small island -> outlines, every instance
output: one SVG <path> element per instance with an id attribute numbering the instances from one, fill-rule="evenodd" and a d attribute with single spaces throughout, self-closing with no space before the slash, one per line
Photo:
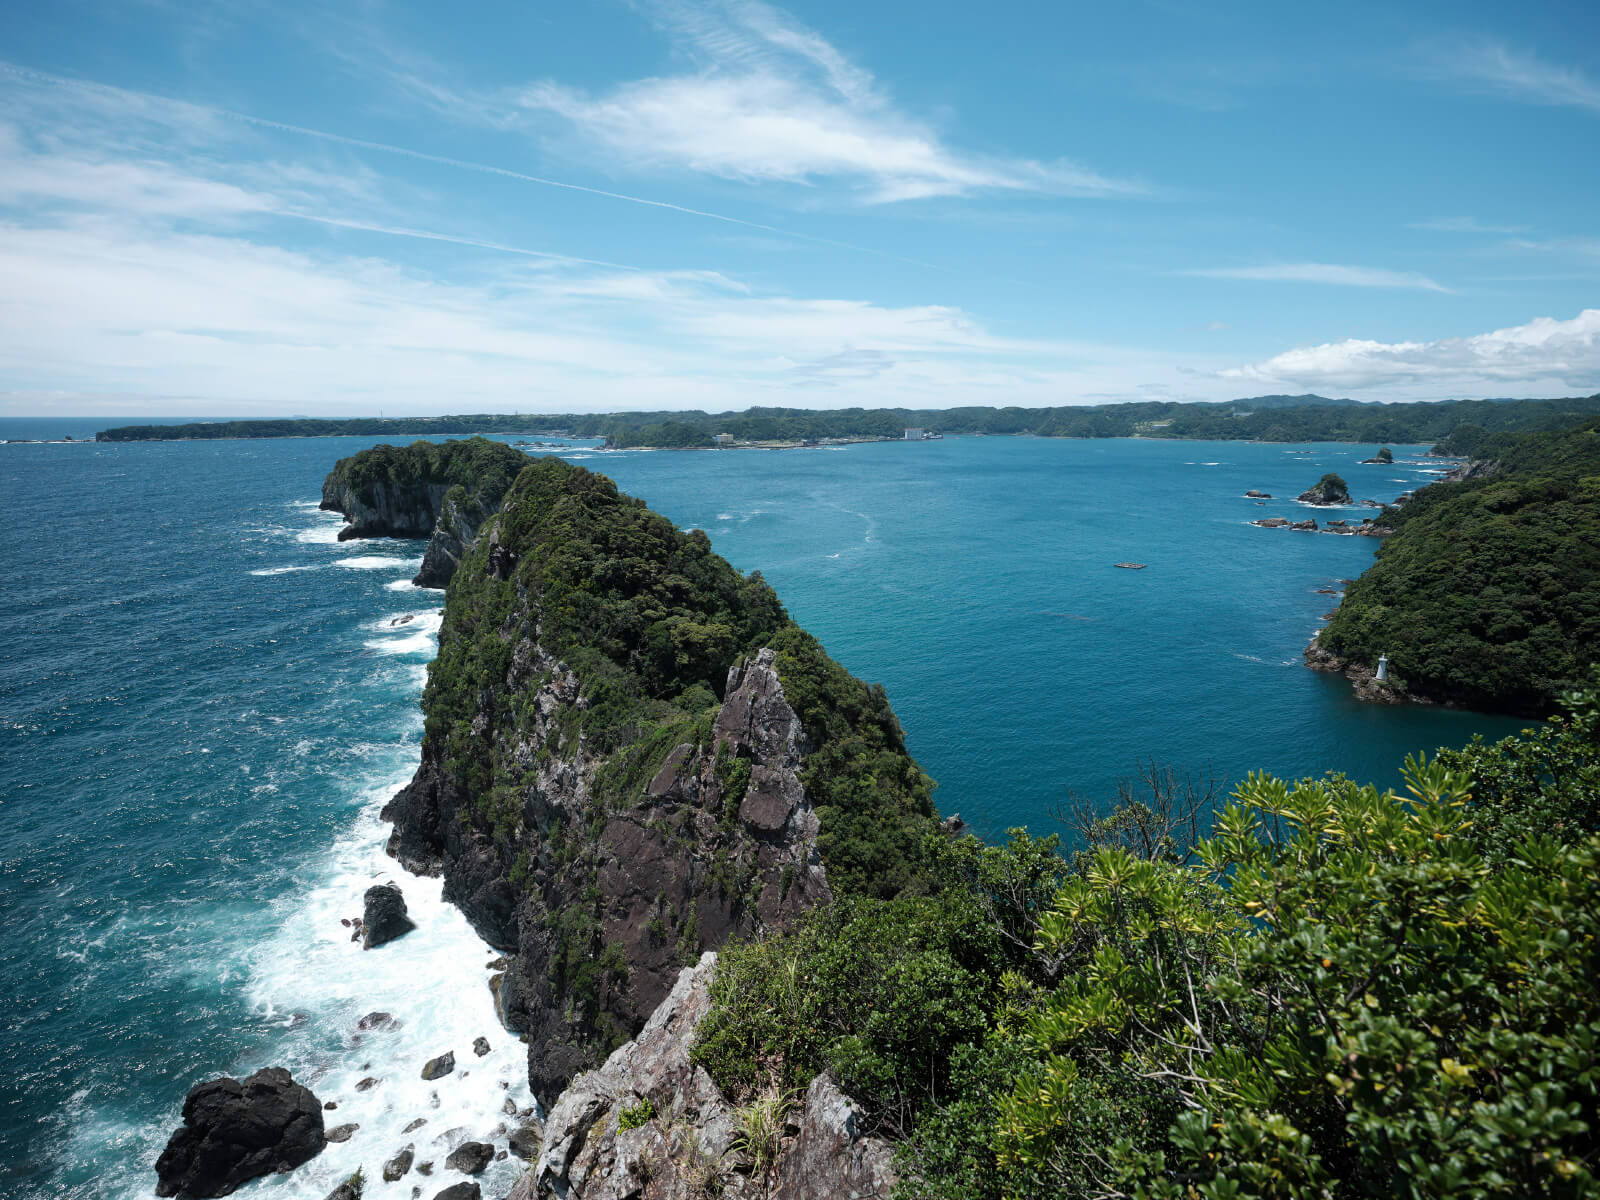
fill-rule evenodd
<path id="1" fill-rule="evenodd" d="M 1323 475 L 1316 485 L 1297 497 L 1298 502 L 1319 506 L 1344 506 L 1353 503 L 1345 480 L 1337 474 L 1331 472 Z"/>
<path id="2" fill-rule="evenodd" d="M 1382 446 L 1373 457 L 1362 461 L 1362 465 L 1368 465 L 1372 464 L 1385 465 L 1392 464 L 1393 460 L 1393 455 L 1391 449 L 1387 446 Z"/>

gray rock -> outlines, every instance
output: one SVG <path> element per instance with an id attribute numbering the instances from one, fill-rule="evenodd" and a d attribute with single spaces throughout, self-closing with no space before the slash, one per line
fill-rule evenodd
<path id="1" fill-rule="evenodd" d="M 454 1184 L 436 1193 L 433 1200 L 481 1200 L 481 1189 L 474 1180 Z"/>
<path id="2" fill-rule="evenodd" d="M 406 1175 L 411 1169 L 414 1158 L 414 1146 L 409 1144 L 382 1165 L 382 1176 L 385 1181 L 392 1182 L 397 1181 Z"/>
<path id="3" fill-rule="evenodd" d="M 487 1143 L 472 1141 L 468 1141 L 450 1153 L 446 1160 L 446 1167 L 470 1175 L 480 1174 L 493 1159 L 495 1151 L 493 1146 Z"/>
<path id="4" fill-rule="evenodd" d="M 362 1092 L 368 1091 L 379 1084 L 381 1081 L 373 1077 L 365 1077 L 355 1085 L 355 1090 Z"/>
<path id="5" fill-rule="evenodd" d="M 358 1030 L 365 1031 L 394 1029 L 399 1028 L 401 1023 L 389 1013 L 380 1011 L 375 1011 L 367 1014 L 360 1019 L 357 1025 Z"/>
<path id="6" fill-rule="evenodd" d="M 421 1078 L 430 1081 L 446 1076 L 453 1072 L 456 1066 L 453 1051 L 436 1057 L 428 1061 L 422 1069 Z"/>
<path id="7" fill-rule="evenodd" d="M 327 1142 L 340 1143 L 348 1141 L 359 1128 L 357 1123 L 345 1123 L 326 1131 L 326 1138 Z"/>
<path id="8" fill-rule="evenodd" d="M 488 1055 L 491 1051 L 490 1045 L 486 1038 L 480 1036 L 473 1041 L 473 1050 L 476 1055 L 480 1057 Z"/>
<path id="9" fill-rule="evenodd" d="M 402 1131 L 404 1133 L 409 1133 L 418 1129 L 427 1124 L 427 1119 L 419 1117 L 410 1122 Z"/>
<path id="10" fill-rule="evenodd" d="M 324 1200 L 362 1200 L 363 1189 L 358 1175 L 352 1175 L 332 1190 Z"/>

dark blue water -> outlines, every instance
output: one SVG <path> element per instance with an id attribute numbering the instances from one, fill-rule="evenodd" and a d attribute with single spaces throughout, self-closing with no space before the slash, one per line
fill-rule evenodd
<path id="1" fill-rule="evenodd" d="M 377 1167 L 408 1140 L 442 1163 L 445 1147 L 425 1140 L 455 1129 L 491 1137 L 508 1093 L 525 1104 L 520 1049 L 495 1027 L 483 970 L 490 956 L 428 881 L 401 879 L 421 928 L 383 951 L 362 954 L 338 920 L 359 912 L 361 890 L 390 871 L 375 810 L 414 765 L 420 725 L 417 702 L 441 598 L 406 586 L 421 549 L 416 543 L 335 543 L 336 522 L 314 508 L 326 469 L 371 440 L 311 439 L 269 442 L 0 446 L 13 556 L 0 590 L 0 983 L 7 998 L 0 1091 L 0 1195 L 150 1195 L 153 1162 L 189 1085 L 211 1074 L 285 1062 L 363 1129 L 304 1169 L 253 1190 L 316 1199 L 361 1164 L 372 1196 L 409 1196 L 412 1180 L 385 1189 Z M 1237 779 L 1249 768 L 1302 776 L 1334 769 L 1390 784 L 1405 753 L 1515 726 L 1469 714 L 1356 705 L 1342 682 L 1303 670 L 1299 651 L 1334 598 L 1320 593 L 1368 564 L 1376 542 L 1250 528 L 1249 518 L 1304 510 L 1240 498 L 1245 487 L 1292 495 L 1335 468 L 1360 496 L 1390 497 L 1429 478 L 1430 463 L 1356 466 L 1372 447 L 997 439 L 781 452 L 572 454 L 686 526 L 700 526 L 739 568 L 764 572 L 794 614 L 854 673 L 886 684 L 918 759 L 941 783 L 938 802 L 992 835 L 1018 822 L 1045 829 L 1069 789 L 1102 798 L 1147 758 Z M 437 1086 L 416 1078 L 423 1059 L 451 1048 L 465 1061 L 479 1033 L 495 1052 Z M 0 422 L 0 438 L 84 436 L 105 422 Z M 351 1044 L 355 1019 L 379 1007 L 403 1018 L 400 1032 Z M 430 1120 L 418 1134 L 399 1132 L 416 1115 Z"/>

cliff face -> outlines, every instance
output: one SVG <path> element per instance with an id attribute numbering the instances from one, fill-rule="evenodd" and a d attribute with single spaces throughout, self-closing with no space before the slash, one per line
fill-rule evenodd
<path id="1" fill-rule="evenodd" d="M 339 533 L 340 540 L 382 537 L 430 540 L 415 585 L 444 589 L 484 521 L 497 509 L 511 483 L 529 460 L 511 447 L 479 437 L 459 442 L 435 443 L 419 441 L 408 447 L 378 446 L 339 461 L 324 481 L 320 509 L 340 512 L 350 524 Z"/>
<path id="2" fill-rule="evenodd" d="M 759 1149 L 746 1138 L 740 1112 L 723 1098 L 705 1070 L 689 1059 L 696 1025 L 710 1008 L 709 987 L 717 956 L 708 952 L 695 968 L 684 970 L 636 1039 L 614 1052 L 601 1068 L 578 1076 L 554 1103 L 545 1126 L 545 1140 L 537 1162 L 513 1190 L 508 1200 L 525 1200 L 552 1195 L 573 1200 L 693 1200 L 711 1194 L 735 1200 L 887 1199 L 895 1182 L 892 1146 L 866 1134 L 854 1104 L 822 1075 L 785 1112 Z M 768 1160 L 764 1170 L 757 1167 L 758 1152 Z"/>
<path id="3" fill-rule="evenodd" d="M 503 1021 L 528 1041 L 530 1083 L 547 1106 L 576 1072 L 594 1066 L 637 1032 L 670 991 L 682 967 L 731 937 L 753 935 L 831 897 L 825 863 L 830 823 L 847 833 L 856 819 L 882 832 L 869 848 L 845 837 L 850 871 L 878 872 L 871 852 L 905 858 L 897 831 L 913 846 L 933 821 L 927 781 L 907 755 L 881 693 L 848 676 L 790 621 L 760 576 L 742 577 L 712 552 L 703 533 L 684 534 L 598 476 L 549 458 L 531 463 L 470 547 L 452 583 L 424 701 L 427 723 L 419 771 L 384 811 L 395 826 L 388 849 L 413 871 L 444 874 L 445 894 L 508 959 L 493 983 Z M 831 788 L 859 803 L 882 802 L 897 814 L 892 822 L 840 807 Z"/>

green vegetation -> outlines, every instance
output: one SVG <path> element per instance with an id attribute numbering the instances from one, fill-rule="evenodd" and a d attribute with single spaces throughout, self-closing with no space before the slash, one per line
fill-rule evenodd
<path id="1" fill-rule="evenodd" d="M 1583 416 L 1600 413 L 1599 395 L 1543 400 L 1370 404 L 1312 396 L 1263 396 L 1222 403 L 1157 402 L 1040 408 L 874 409 L 817 410 L 766 408 L 716 414 L 697 411 L 594 414 L 496 414 L 427 418 L 320 420 L 259 420 L 118 427 L 98 434 L 105 441 L 312 436 L 443 435 L 519 431 L 579 437 L 604 437 L 613 446 L 706 447 L 719 432 L 743 441 L 799 442 L 832 438 L 901 438 L 905 427 L 919 427 L 948 434 L 1021 435 L 1056 437 L 1157 437 L 1181 439 L 1398 443 L 1444 442 L 1451 453 L 1472 453 L 1455 441 L 1464 429 L 1475 429 L 1479 438 L 1495 432 L 1557 429 Z"/>
<path id="2" fill-rule="evenodd" d="M 1478 708 L 1532 714 L 1549 712 L 1562 691 L 1576 686 L 1600 657 L 1600 420 L 1590 419 L 1575 427 L 1548 433 L 1487 436 L 1476 440 L 1476 459 L 1499 464 L 1494 473 L 1458 482 L 1439 482 L 1419 491 L 1408 503 L 1377 518 L 1396 532 L 1382 544 L 1375 563 L 1349 589 L 1318 642 L 1340 657 L 1370 664 L 1387 653 L 1393 670 L 1413 692 Z"/>
<path id="3" fill-rule="evenodd" d="M 407 487 L 422 484 L 441 484 L 449 488 L 462 487 L 461 498 L 473 497 L 485 515 L 497 507 L 522 468 L 528 464 L 529 457 L 506 445 L 478 436 L 466 440 L 437 443 L 420 439 L 407 446 L 380 445 L 337 461 L 325 485 L 350 489 L 364 504 L 373 505 L 376 486 Z"/>
<path id="4" fill-rule="evenodd" d="M 519 644 L 525 637 L 578 676 L 585 706 L 569 709 L 555 754 L 583 739 L 586 753 L 606 759 L 596 776 L 597 821 L 607 806 L 631 803 L 674 747 L 687 741 L 708 750 L 715 707 L 735 659 L 769 645 L 778 651 L 777 671 L 814 747 L 802 777 L 822 821 L 819 846 L 835 890 L 889 894 L 918 887 L 924 836 L 934 823 L 930 783 L 909 756 L 884 692 L 853 678 L 791 621 L 761 575 L 742 576 L 712 551 L 704 531 L 685 533 L 601 476 L 551 457 L 526 462 L 488 536 L 481 536 L 450 584 L 439 650 L 425 691 L 426 736 L 438 744 L 480 827 L 508 845 L 518 821 L 520 769 L 486 755 L 474 721 L 519 731 L 533 721 L 530 686 L 508 686 Z M 740 795 L 750 776 L 748 762 L 718 763 L 724 786 Z"/>
<path id="5" fill-rule="evenodd" d="M 622 1109 L 619 1114 L 617 1128 L 620 1133 L 641 1127 L 654 1119 L 657 1114 L 652 1101 L 646 1096 L 636 1104 Z"/>
<path id="6" fill-rule="evenodd" d="M 1018 830 L 1005 848 L 934 838 L 931 895 L 884 900 L 860 896 L 807 916 L 794 930 L 723 951 L 695 1054 L 732 1099 L 787 1094 L 827 1068 L 899 1145 L 900 1200 L 1059 1197 L 1581 1197 L 1600 1189 L 1600 1008 L 1593 982 L 1600 974 L 1600 677 L 1595 688 L 1570 695 L 1571 715 L 1515 738 L 1408 763 L 1404 796 L 1336 777 L 1292 783 L 1252 774 L 1198 845 L 1117 834 L 1173 812 L 1158 800 L 1132 819 L 1102 821 L 1070 861 Z"/>

